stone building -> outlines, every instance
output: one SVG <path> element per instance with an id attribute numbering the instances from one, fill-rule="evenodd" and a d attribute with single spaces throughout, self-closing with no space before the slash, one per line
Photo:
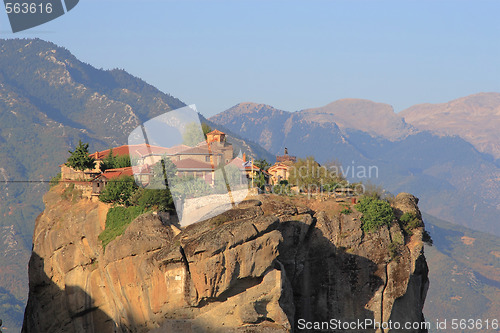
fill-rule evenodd
<path id="1" fill-rule="evenodd" d="M 276 163 L 267 170 L 270 175 L 269 182 L 272 185 L 279 184 L 283 180 L 288 181 L 290 175 L 290 171 L 293 165 L 296 161 L 296 156 L 292 156 L 288 154 L 287 148 L 285 148 L 284 155 L 278 156 L 276 158 Z"/>

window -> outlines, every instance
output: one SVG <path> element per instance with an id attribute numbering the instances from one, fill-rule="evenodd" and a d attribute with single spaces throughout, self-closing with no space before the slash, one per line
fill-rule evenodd
<path id="1" fill-rule="evenodd" d="M 210 157 L 208 154 L 206 157 L 205 155 L 205 160 L 206 162 L 210 162 Z"/>

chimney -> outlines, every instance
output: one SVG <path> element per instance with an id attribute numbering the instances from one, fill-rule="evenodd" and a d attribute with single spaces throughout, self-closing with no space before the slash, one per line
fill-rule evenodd
<path id="1" fill-rule="evenodd" d="M 246 163 L 246 153 L 243 153 L 242 158 L 244 163 L 245 161 Z"/>

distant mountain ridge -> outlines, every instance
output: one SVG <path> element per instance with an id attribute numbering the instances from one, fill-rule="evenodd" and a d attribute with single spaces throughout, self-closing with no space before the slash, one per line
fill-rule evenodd
<path id="1" fill-rule="evenodd" d="M 388 139 L 392 141 L 400 139 L 416 132 L 416 130 L 409 125 L 398 115 L 394 113 L 394 109 L 390 105 L 382 103 L 377 103 L 369 100 L 359 99 L 342 99 L 331 103 L 323 107 L 308 109 L 300 111 L 308 120 L 320 123 L 335 122 L 341 129 L 348 130 L 357 130 L 362 131 L 374 136 L 380 136 Z"/>
<path id="2" fill-rule="evenodd" d="M 406 121 L 421 130 L 426 130 L 443 135 L 454 135 L 458 136 L 474 145 L 479 151 L 492 155 L 495 159 L 500 160 L 500 93 L 489 92 L 491 93 L 480 93 L 456 99 L 447 103 L 433 104 L 421 104 L 413 106 L 399 113 Z"/>

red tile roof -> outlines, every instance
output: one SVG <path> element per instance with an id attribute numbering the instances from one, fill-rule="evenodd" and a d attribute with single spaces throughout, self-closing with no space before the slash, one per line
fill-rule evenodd
<path id="1" fill-rule="evenodd" d="M 199 170 L 212 171 L 213 169 L 212 165 L 209 163 L 199 161 L 189 158 L 185 159 L 184 159 L 177 161 L 173 161 L 173 162 L 179 171 L 190 170 L 194 170 L 192 171 Z"/>
<path id="2" fill-rule="evenodd" d="M 208 155 L 210 151 L 207 144 L 205 143 L 204 145 L 200 145 L 195 147 L 188 147 L 188 149 L 180 151 L 181 152 L 176 153 L 176 155 Z M 216 153 L 212 152 L 214 154 L 219 154 L 220 156 L 220 153 Z"/>
<path id="3" fill-rule="evenodd" d="M 287 170 L 291 168 L 291 166 L 284 163 L 283 163 L 278 162 L 276 163 L 268 169 L 268 172 L 273 172 L 274 170 L 283 169 Z"/>
<path id="4" fill-rule="evenodd" d="M 224 135 L 226 134 L 222 132 L 216 129 L 212 131 L 207 134 L 208 136 L 209 134 L 216 135 Z"/>
<path id="5" fill-rule="evenodd" d="M 151 154 L 158 155 L 172 155 L 182 151 L 190 148 L 189 146 L 183 145 L 179 145 L 171 147 L 163 147 L 146 144 L 139 144 L 137 145 L 125 145 L 113 148 L 113 155 L 116 156 L 130 155 L 139 157 L 143 157 Z M 109 155 L 110 149 L 90 154 L 90 156 L 97 160 L 101 160 Z"/>

